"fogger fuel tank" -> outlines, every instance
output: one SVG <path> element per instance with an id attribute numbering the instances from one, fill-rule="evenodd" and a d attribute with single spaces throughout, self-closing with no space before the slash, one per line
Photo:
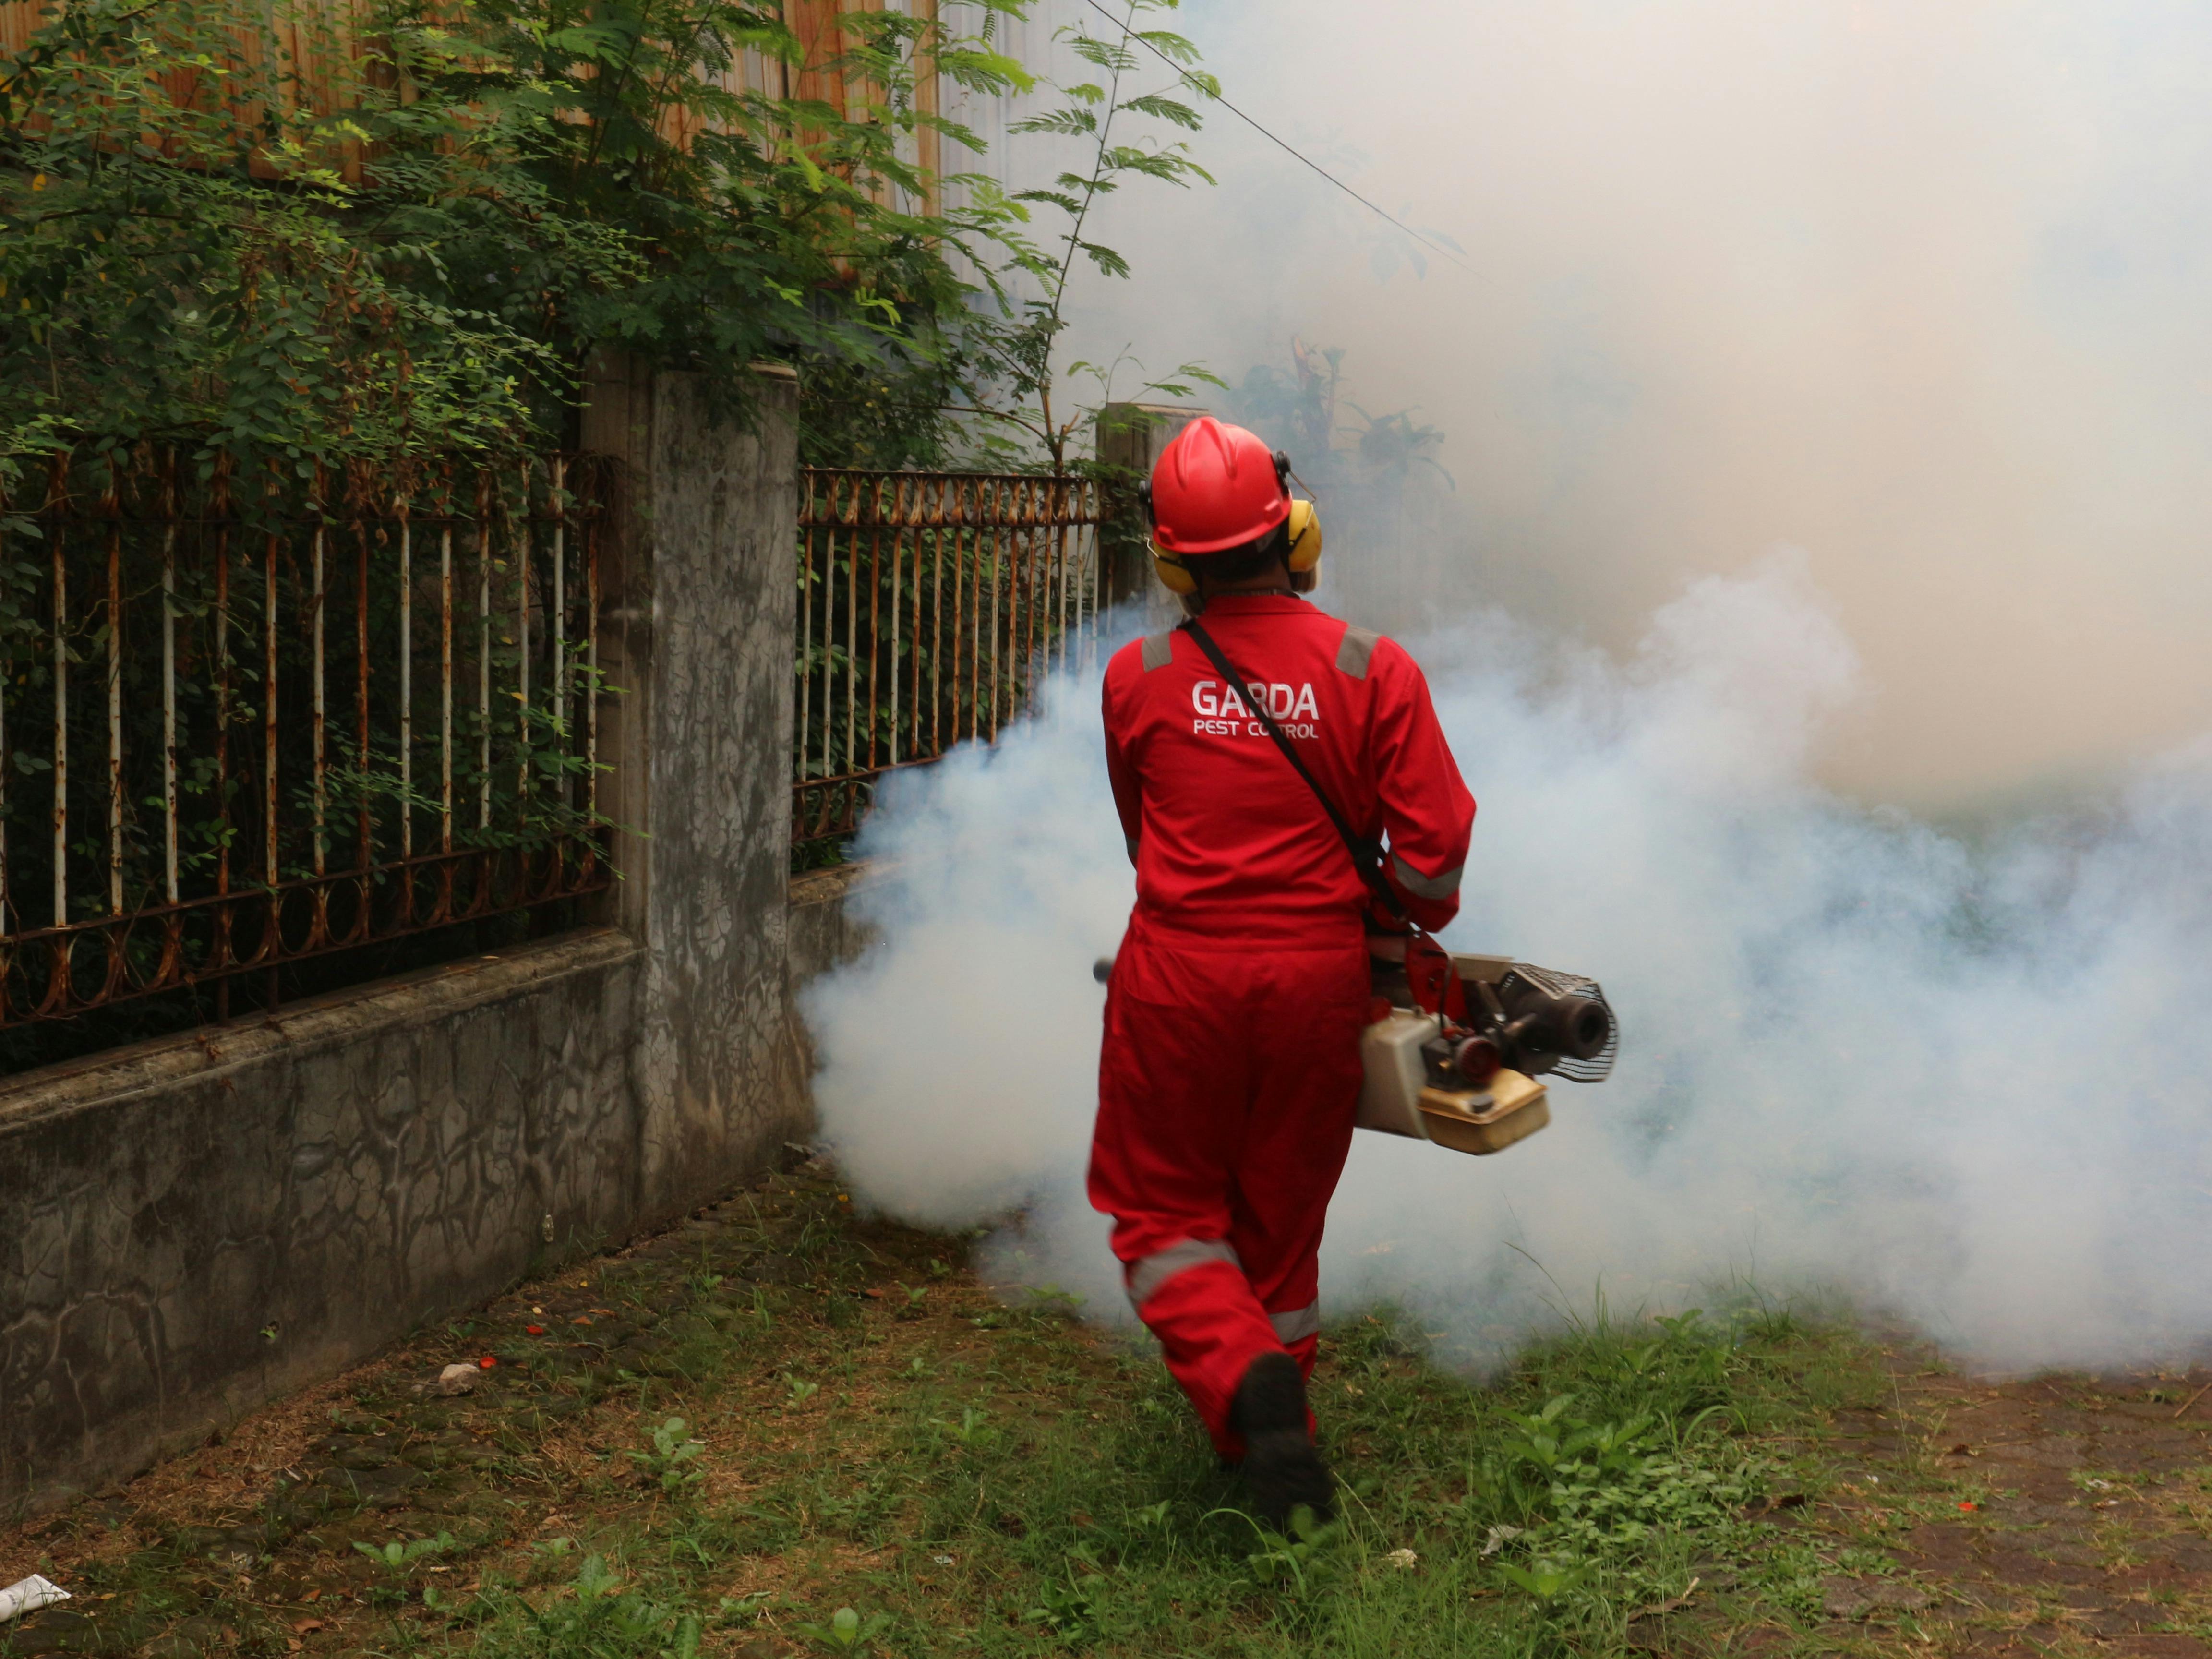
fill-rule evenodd
<path id="1" fill-rule="evenodd" d="M 1486 1089 L 1439 1087 L 1431 1083 L 1425 1049 L 1442 1036 L 1441 1017 L 1411 1010 L 1395 1009 L 1368 1027 L 1361 1041 L 1364 1081 L 1357 1127 L 1438 1144 L 1457 1151 L 1479 1154 L 1496 1152 L 1549 1125 L 1547 1087 L 1522 1073 L 1500 1066 Z"/>

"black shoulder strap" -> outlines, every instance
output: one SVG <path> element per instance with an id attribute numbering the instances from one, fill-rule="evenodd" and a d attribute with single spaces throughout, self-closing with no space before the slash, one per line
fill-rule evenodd
<path id="1" fill-rule="evenodd" d="M 1379 844 L 1360 837 L 1305 763 L 1292 741 L 1283 732 L 1267 708 L 1265 695 L 1254 695 L 1250 683 L 1231 665 L 1217 643 L 1194 617 L 1180 623 L 1214 667 L 1247 704 L 1273 742 L 1314 794 L 1340 838 L 1363 881 L 1394 921 L 1409 921 L 1407 911 L 1382 872 L 1383 853 Z"/>

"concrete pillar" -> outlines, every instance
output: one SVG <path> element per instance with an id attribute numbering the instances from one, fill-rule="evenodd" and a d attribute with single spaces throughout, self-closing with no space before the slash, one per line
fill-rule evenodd
<path id="1" fill-rule="evenodd" d="M 1133 490 L 1137 481 L 1148 477 L 1163 449 L 1189 422 L 1209 411 L 1199 407 L 1132 403 L 1107 404 L 1097 417 L 1096 451 L 1098 461 L 1119 473 L 1109 487 L 1109 521 L 1103 528 L 1104 605 L 1133 599 L 1140 603 L 1147 627 L 1172 625 L 1182 614 L 1173 596 L 1159 585 L 1152 572 L 1147 527 Z"/>
<path id="2" fill-rule="evenodd" d="M 748 421 L 716 420 L 699 376 L 644 373 L 617 361 L 595 376 L 581 433 L 585 448 L 623 459 L 626 495 L 600 646 L 611 696 L 601 715 L 614 787 L 605 810 L 622 827 L 614 852 L 623 878 L 608 898 L 605 918 L 637 938 L 647 951 L 636 1079 L 648 1131 L 641 1175 L 648 1195 L 702 1197 L 808 1131 L 804 1079 L 787 992 L 787 896 L 789 868 L 797 538 L 796 378 L 782 368 L 759 368 Z"/>

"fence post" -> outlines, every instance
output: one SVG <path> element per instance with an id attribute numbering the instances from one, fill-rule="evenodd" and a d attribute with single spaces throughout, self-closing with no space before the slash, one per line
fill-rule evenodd
<path id="1" fill-rule="evenodd" d="M 1180 621 L 1181 613 L 1174 599 L 1154 579 L 1148 550 L 1149 534 L 1133 488 L 1126 483 L 1110 493 L 1100 535 L 1103 610 L 1131 599 L 1140 602 L 1147 623 Z M 1200 407 L 1134 403 L 1110 403 L 1102 409 L 1096 419 L 1096 455 L 1101 463 L 1146 478 L 1169 441 L 1193 420 L 1209 412 Z"/>
<path id="2" fill-rule="evenodd" d="M 678 1210 L 765 1162 L 783 1140 L 804 1137 L 807 1121 L 804 1079 L 788 1005 L 787 919 L 797 528 L 796 380 L 787 370 L 761 368 L 750 422 L 717 419 L 699 376 L 642 372 L 624 360 L 599 364 L 583 424 L 583 447 L 623 461 L 623 499 L 602 575 L 601 665 L 611 693 L 602 700 L 602 753 L 614 766 L 603 811 L 619 825 L 613 857 L 620 873 L 604 914 L 647 947 L 637 1069 L 647 1113 L 643 1176 L 648 1210 Z"/>

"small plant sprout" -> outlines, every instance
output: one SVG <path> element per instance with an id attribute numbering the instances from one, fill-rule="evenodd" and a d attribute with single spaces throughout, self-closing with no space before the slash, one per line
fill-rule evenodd
<path id="1" fill-rule="evenodd" d="M 863 1618 L 853 1607 L 837 1608 L 827 1626 L 808 1622 L 794 1626 L 798 1634 L 827 1650 L 842 1654 L 857 1654 L 866 1650 L 890 1624 L 889 1617 L 879 1613 Z"/>
<path id="2" fill-rule="evenodd" d="M 721 1597 L 719 1602 L 717 1618 L 721 1624 L 736 1628 L 748 1628 L 757 1624 L 766 1609 L 773 1592 L 760 1589 L 738 1597 Z"/>
<path id="3" fill-rule="evenodd" d="M 1526 1569 L 1505 1563 L 1499 1563 L 1496 1570 L 1513 1585 L 1541 1601 L 1553 1601 L 1578 1586 L 1587 1576 L 1588 1570 L 1563 1561 L 1537 1561 Z"/>
<path id="4" fill-rule="evenodd" d="M 441 1532 L 434 1537 L 409 1540 L 392 1540 L 380 1546 L 358 1541 L 355 1542 L 352 1548 L 396 1577 L 422 1559 L 444 1553 L 453 1547 L 454 1540 L 449 1533 Z"/>
<path id="5" fill-rule="evenodd" d="M 1099 1609 L 1098 1593 L 1103 1581 L 1092 1576 L 1079 1576 L 1073 1564 L 1067 1566 L 1065 1582 L 1049 1582 L 1041 1589 L 1038 1604 L 1024 1611 L 1024 1620 L 1045 1626 L 1064 1643 L 1073 1645 L 1090 1643 L 1099 1634 Z"/>
<path id="6" fill-rule="evenodd" d="M 1218 1515 L 1245 1523 L 1255 1534 L 1260 1546 L 1245 1557 L 1262 1583 L 1288 1583 L 1303 1595 L 1334 1577 L 1342 1563 L 1336 1547 L 1343 1534 L 1338 1524 L 1319 1521 L 1310 1508 L 1301 1504 L 1292 1510 L 1285 1532 L 1278 1534 L 1238 1510 L 1219 1510 L 1209 1512 L 1208 1520 Z"/>
<path id="7" fill-rule="evenodd" d="M 623 1582 L 621 1576 L 609 1567 L 604 1557 L 596 1554 L 586 1557 L 580 1565 L 574 1585 L 577 1598 L 586 1601 L 614 1596 L 620 1591 Z"/>
<path id="8" fill-rule="evenodd" d="M 1034 1324 L 1042 1325 L 1073 1320 L 1078 1316 L 1085 1299 L 1081 1294 L 1066 1291 L 1053 1282 L 1039 1286 L 1024 1287 L 1025 1303 L 1022 1310 Z"/>
<path id="9" fill-rule="evenodd" d="M 789 1398 L 793 1404 L 802 1403 L 818 1392 L 821 1385 L 817 1382 L 807 1380 L 786 1373 L 785 1377 L 787 1385 Z"/>
<path id="10" fill-rule="evenodd" d="M 656 1480 L 663 1492 L 673 1495 L 702 1480 L 702 1472 L 690 1467 L 705 1449 L 703 1443 L 689 1436 L 686 1420 L 673 1416 L 651 1431 L 652 1449 L 632 1452 L 626 1454 L 650 1478 Z"/>
<path id="11" fill-rule="evenodd" d="M 996 1431 L 987 1425 L 988 1413 L 971 1407 L 963 1408 L 960 1421 L 956 1425 L 945 1419 L 932 1419 L 931 1423 L 950 1438 L 964 1446 L 980 1448 L 994 1443 L 998 1437 Z"/>
<path id="12" fill-rule="evenodd" d="M 388 1581 L 374 1593 L 372 1600 L 389 1605 L 406 1599 L 402 1582 L 417 1563 L 452 1549 L 454 1540 L 450 1534 L 441 1532 L 434 1537 L 410 1540 L 392 1540 L 380 1546 L 356 1540 L 352 1547 L 383 1570 Z M 423 1595 L 424 1604 L 434 1608 L 439 1604 L 434 1589 L 426 1589 Z"/>
<path id="13" fill-rule="evenodd" d="M 1163 1499 L 1154 1504 L 1133 1509 L 1129 1514 L 1132 1525 L 1142 1530 L 1156 1530 L 1166 1528 L 1173 1505 L 1173 1499 Z"/>

